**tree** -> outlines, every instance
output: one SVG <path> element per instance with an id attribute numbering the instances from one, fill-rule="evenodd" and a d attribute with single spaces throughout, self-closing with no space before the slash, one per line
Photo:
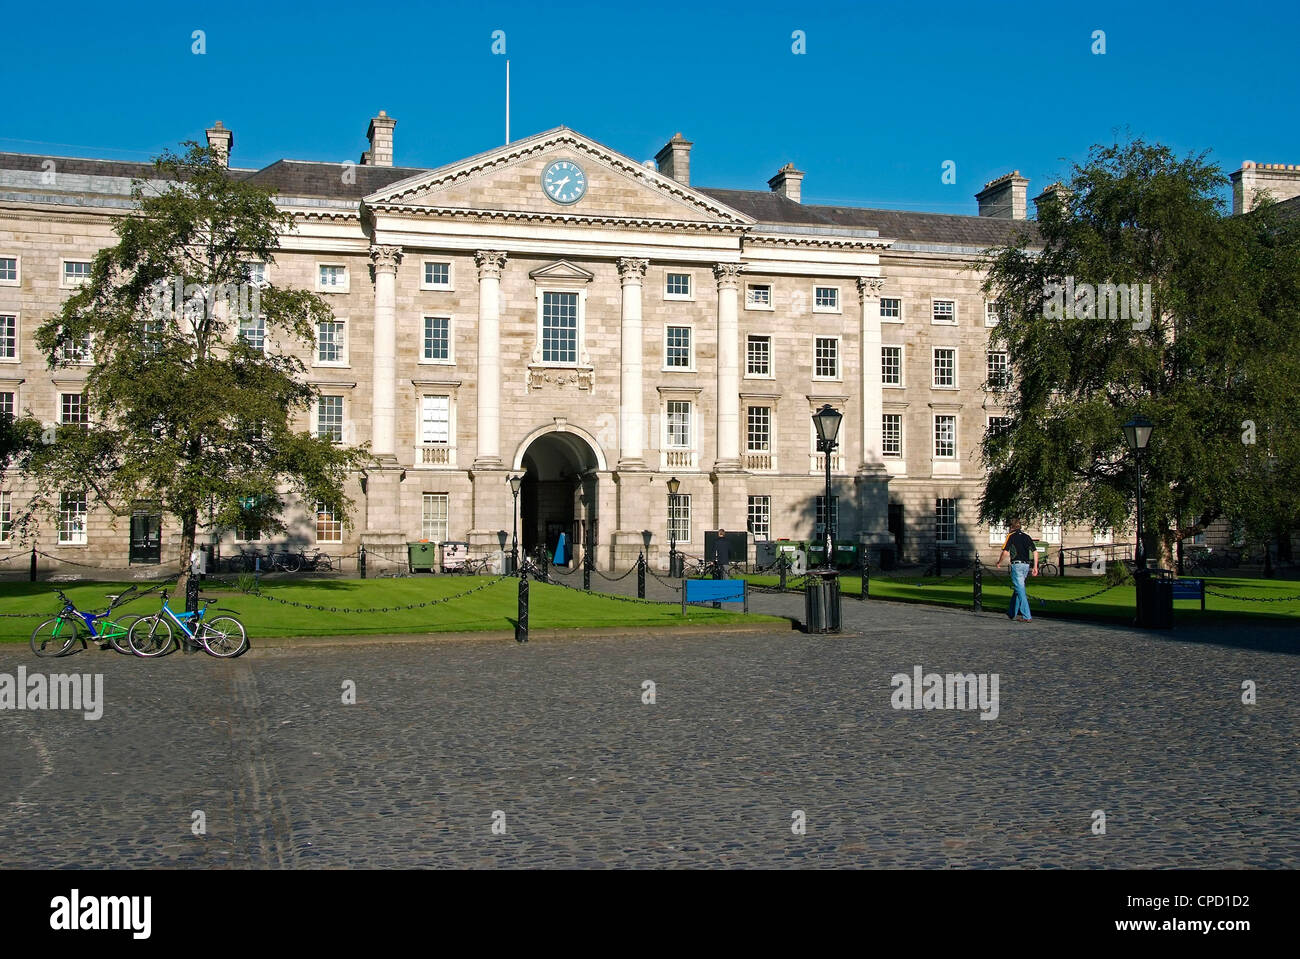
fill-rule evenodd
<path id="1" fill-rule="evenodd" d="M 180 590 L 184 587 L 197 532 L 246 527 L 280 531 L 287 493 L 346 515 L 351 504 L 343 489 L 346 476 L 370 460 L 367 452 L 293 429 L 295 416 L 309 409 L 316 391 L 303 380 L 304 364 L 285 347 L 313 343 L 317 322 L 334 318 L 324 299 L 314 294 L 263 283 L 254 276 L 253 263 L 273 263 L 280 236 L 292 229 L 292 216 L 278 209 L 271 194 L 240 181 L 221 166 L 214 150 L 189 142 L 183 156 L 167 152 L 155 161 L 161 192 L 139 181 L 132 186 L 136 209 L 115 223 L 118 244 L 95 255 L 89 280 L 35 335 L 52 368 L 73 365 L 88 353 L 93 362 L 86 379 L 87 425 L 59 425 L 51 443 L 31 446 L 19 463 L 37 489 L 27 512 L 55 510 L 60 490 L 87 490 L 87 502 L 123 517 L 141 500 L 157 502 L 180 523 Z"/>
<path id="2" fill-rule="evenodd" d="M 1063 189 L 1043 201 L 1037 224 L 1041 251 L 1030 248 L 1023 237 L 991 251 L 984 289 L 1002 302 L 1003 319 L 990 333 L 990 348 L 1008 351 L 1014 375 L 999 397 L 1010 412 L 1010 427 L 987 436 L 982 447 L 989 473 L 979 513 L 985 521 L 1055 512 L 1067 523 L 1121 528 L 1134 508 L 1135 467 L 1120 426 L 1139 413 L 1156 424 L 1151 446 L 1142 460 L 1145 532 L 1167 565 L 1177 544 L 1220 519 L 1255 523 L 1269 511 L 1297 520 L 1297 498 L 1276 482 L 1287 476 L 1295 491 L 1300 435 L 1289 399 L 1300 368 L 1300 233 L 1267 204 L 1248 216 L 1228 216 L 1218 195 L 1228 181 L 1203 155 L 1177 158 L 1167 147 L 1140 142 L 1094 147 Z"/>

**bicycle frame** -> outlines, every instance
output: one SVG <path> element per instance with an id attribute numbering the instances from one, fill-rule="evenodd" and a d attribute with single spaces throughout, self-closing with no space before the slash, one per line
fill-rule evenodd
<path id="1" fill-rule="evenodd" d="M 159 615 L 165 614 L 179 627 L 189 640 L 197 641 L 195 632 L 187 625 L 186 620 L 193 620 L 196 625 L 200 624 L 208 608 L 206 604 L 196 611 L 178 613 L 171 609 L 168 599 L 164 598 Z"/>
<path id="2" fill-rule="evenodd" d="M 92 638 L 105 638 L 105 633 L 101 631 L 103 623 L 111 623 L 109 616 L 116 607 L 122 604 L 123 598 L 133 592 L 136 587 L 132 587 L 127 592 L 122 594 L 103 612 L 97 613 L 82 611 L 76 607 L 72 600 L 58 590 L 58 594 L 64 603 L 64 607 L 57 618 L 75 620 L 79 618 L 83 621 Z"/>

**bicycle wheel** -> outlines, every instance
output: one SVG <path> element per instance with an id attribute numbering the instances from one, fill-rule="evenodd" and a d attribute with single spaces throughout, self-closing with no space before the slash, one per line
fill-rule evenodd
<path id="1" fill-rule="evenodd" d="M 172 644 L 173 634 L 171 624 L 157 615 L 138 619 L 131 627 L 128 633 L 128 643 L 131 650 L 137 655 L 144 658 L 154 658 L 166 652 Z"/>
<path id="2" fill-rule="evenodd" d="M 1057 566 L 1051 563 L 1040 563 L 1039 568 L 1039 575 L 1045 577 L 1054 577 L 1059 574 L 1059 570 Z"/>
<path id="3" fill-rule="evenodd" d="M 101 626 L 100 638 L 105 639 L 109 642 L 113 649 L 122 654 L 132 654 L 128 639 L 130 627 L 142 617 L 134 614 L 130 614 L 112 621 L 104 621 Z"/>
<path id="4" fill-rule="evenodd" d="M 302 558 L 299 554 L 286 553 L 281 557 L 280 566 L 285 572 L 294 573 L 299 572 L 302 567 Z"/>
<path id="5" fill-rule="evenodd" d="M 247 634 L 241 622 L 230 616 L 218 616 L 212 620 L 204 623 L 199 634 L 199 639 L 212 656 L 222 658 L 230 658 L 240 655 L 248 649 Z"/>
<path id="6" fill-rule="evenodd" d="M 41 624 L 33 631 L 30 641 L 31 649 L 36 656 L 43 658 L 51 658 L 63 655 L 71 649 L 78 637 L 78 630 L 75 621 L 69 618 L 57 617 Z"/>

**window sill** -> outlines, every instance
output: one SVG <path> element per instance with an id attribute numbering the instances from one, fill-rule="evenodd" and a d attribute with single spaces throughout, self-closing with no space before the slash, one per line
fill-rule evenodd
<path id="1" fill-rule="evenodd" d="M 663 297 L 665 301 L 682 302 L 694 302 L 696 298 L 692 295 L 669 294 L 665 293 Z"/>
<path id="2" fill-rule="evenodd" d="M 422 292 L 455 292 L 454 287 L 450 286 L 431 286 L 421 285 L 420 290 Z"/>
<path id="3" fill-rule="evenodd" d="M 454 358 L 450 359 L 436 359 L 422 358 L 418 361 L 418 365 L 425 366 L 456 366 L 456 361 Z"/>
<path id="4" fill-rule="evenodd" d="M 814 306 L 812 310 L 813 314 L 819 314 L 842 315 L 843 311 L 842 308 L 819 307 Z"/>

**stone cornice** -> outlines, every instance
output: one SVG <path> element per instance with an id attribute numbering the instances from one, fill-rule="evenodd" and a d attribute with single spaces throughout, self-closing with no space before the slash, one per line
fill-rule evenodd
<path id="1" fill-rule="evenodd" d="M 620 226 L 650 229 L 712 233 L 742 233 L 747 224 L 615 215 L 565 213 L 561 211 L 518 211 L 457 207 L 429 206 L 414 204 L 378 203 L 365 207 L 372 214 L 419 214 L 434 217 L 459 217 L 478 220 L 495 220 L 504 222 Z"/>
<path id="2" fill-rule="evenodd" d="M 808 247 L 822 249 L 888 249 L 895 242 L 891 239 L 851 237 L 761 234 L 747 231 L 744 236 L 746 245 L 786 248 L 793 247 Z"/>

